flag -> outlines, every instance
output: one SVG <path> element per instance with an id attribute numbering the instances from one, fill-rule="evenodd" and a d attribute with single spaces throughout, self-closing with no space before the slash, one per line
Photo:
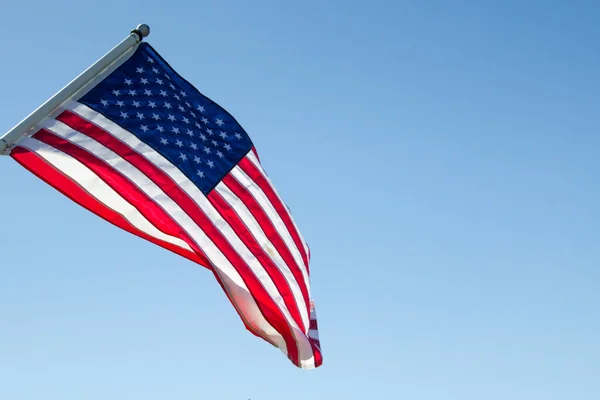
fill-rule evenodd
<path id="1" fill-rule="evenodd" d="M 10 156 L 28 170 L 78 204 L 118 227 L 186 258 L 211 270 L 249 331 L 278 348 L 298 367 L 308 370 L 320 366 L 322 362 L 314 305 L 311 298 L 309 265 L 310 251 L 291 215 L 261 164 L 255 147 L 250 137 L 231 114 L 202 94 L 174 70 L 149 44 L 144 42 L 95 84 L 62 105 L 60 109 L 38 124 L 35 133 L 21 140 L 10 152 Z"/>

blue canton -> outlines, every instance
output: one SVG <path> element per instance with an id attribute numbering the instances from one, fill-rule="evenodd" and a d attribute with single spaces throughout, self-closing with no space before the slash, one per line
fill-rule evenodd
<path id="1" fill-rule="evenodd" d="M 102 114 L 128 131 L 151 147 L 176 166 L 207 195 L 237 164 L 251 149 L 253 145 L 248 135 L 235 119 L 221 107 L 203 95 L 193 86 L 176 73 L 156 51 L 148 43 L 142 43 L 128 60 L 78 101 Z"/>

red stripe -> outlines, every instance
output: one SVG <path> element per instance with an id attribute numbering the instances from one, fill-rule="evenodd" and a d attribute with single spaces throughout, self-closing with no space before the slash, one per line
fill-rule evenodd
<path id="1" fill-rule="evenodd" d="M 285 277 L 274 262 L 260 245 L 257 240 L 236 212 L 215 189 L 207 197 L 211 203 L 232 228 L 236 234 L 258 260 L 274 283 L 292 317 L 303 332 L 306 332 L 305 324 L 300 314 L 298 306 L 293 293 Z"/>
<path id="2" fill-rule="evenodd" d="M 288 351 L 288 357 L 293 363 L 298 364 L 298 350 L 291 327 L 277 306 L 243 259 L 233 248 L 228 241 L 205 214 L 183 190 L 165 173 L 127 145 L 99 127 L 69 111 L 65 111 L 55 119 L 68 125 L 74 129 L 94 139 L 125 159 L 148 177 L 178 204 L 197 225 L 202 228 L 204 232 L 236 269 L 244 281 L 263 316 L 273 328 L 279 332 L 285 340 Z"/>
<path id="3" fill-rule="evenodd" d="M 201 265 L 206 266 L 210 265 L 205 257 L 201 254 L 197 254 L 165 241 L 156 238 L 132 226 L 122 215 L 107 207 L 69 178 L 63 174 L 33 152 L 23 147 L 16 147 L 11 153 L 11 157 L 21 165 L 35 175 L 40 179 L 76 203 L 108 222 L 128 232 L 157 245 L 173 252 Z"/>
<path id="4" fill-rule="evenodd" d="M 253 146 L 251 149 L 254 154 L 259 161 L 260 163 L 260 159 L 256 148 Z"/>
<path id="5" fill-rule="evenodd" d="M 309 272 L 309 265 L 308 258 L 301 239 L 293 223 L 285 205 L 282 203 L 265 176 L 261 172 L 248 158 L 243 158 L 238 165 L 262 190 L 265 194 L 283 221 L 287 229 L 290 233 L 296 246 L 300 252 L 307 270 Z"/>
<path id="6" fill-rule="evenodd" d="M 300 265 L 297 264 L 290 250 L 283 240 L 281 236 L 264 210 L 258 202 L 246 188 L 232 176 L 228 173 L 222 181 L 245 205 L 258 223 L 270 242 L 274 245 L 276 249 L 290 269 L 301 290 L 305 302 L 308 315 L 310 315 L 310 301 L 307 286 Z"/>
<path id="7" fill-rule="evenodd" d="M 312 318 L 310 320 L 310 325 L 309 329 L 314 330 L 318 330 L 318 327 L 317 320 Z"/>
<path id="8" fill-rule="evenodd" d="M 310 338 L 309 339 L 310 343 L 313 350 L 314 359 L 315 363 L 315 367 L 318 367 L 322 365 L 323 361 L 322 352 L 321 354 L 320 346 L 320 342 L 314 339 Z"/>
<path id="9" fill-rule="evenodd" d="M 318 367 L 322 365 L 323 360 L 321 351 L 321 347 L 320 340 L 314 339 L 309 336 L 308 338 L 313 352 L 315 363 L 315 367 Z M 311 312 L 310 323 L 310 330 L 318 332 L 318 326 L 316 312 Z M 315 305 L 313 303 L 311 300 L 311 307 Z"/>

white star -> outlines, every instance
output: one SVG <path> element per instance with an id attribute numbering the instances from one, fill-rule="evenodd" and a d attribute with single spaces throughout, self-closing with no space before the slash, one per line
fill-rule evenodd
<path id="1" fill-rule="evenodd" d="M 154 73 L 159 73 L 159 70 L 155 67 L 153 67 L 152 70 Z"/>
<path id="2" fill-rule="evenodd" d="M 206 147 L 205 146 L 203 151 L 207 153 L 208 154 L 212 153 L 211 152 L 210 148 Z"/>
<path id="3" fill-rule="evenodd" d="M 137 108 L 138 108 L 142 105 L 139 104 L 141 103 L 137 101 L 133 101 L 132 105 Z"/>
<path id="4" fill-rule="evenodd" d="M 160 142 L 162 143 L 160 144 L 167 145 L 168 143 L 168 142 L 166 138 L 161 138 Z"/>
<path id="5" fill-rule="evenodd" d="M 144 71 L 143 67 L 138 67 L 136 71 L 139 73 L 143 73 Z"/>
<path id="6" fill-rule="evenodd" d="M 202 113 L 204 113 L 205 109 L 202 105 L 198 105 L 197 108 L 197 110 L 201 112 Z"/>
<path id="7" fill-rule="evenodd" d="M 152 118 L 156 120 L 160 120 L 160 116 L 157 114 L 153 113 Z"/>
<path id="8" fill-rule="evenodd" d="M 142 113 L 138 112 L 137 114 L 137 118 L 141 119 L 140 120 L 144 119 L 144 115 Z"/>
<path id="9" fill-rule="evenodd" d="M 118 90 L 113 90 L 112 92 L 114 95 L 118 97 L 120 95 L 120 91 Z"/>
<path id="10" fill-rule="evenodd" d="M 158 85 L 163 85 L 163 81 L 161 79 L 157 78 L 156 81 L 156 83 L 160 84 Z"/>
<path id="11" fill-rule="evenodd" d="M 212 161 L 208 161 L 207 164 L 211 169 L 214 168 L 214 162 Z"/>
<path id="12" fill-rule="evenodd" d="M 200 137 L 203 141 L 206 141 L 207 139 L 207 137 L 203 134 L 201 132 Z"/>
<path id="13" fill-rule="evenodd" d="M 201 119 L 204 124 L 208 124 L 209 120 L 204 117 Z"/>
<path id="14" fill-rule="evenodd" d="M 177 140 L 176 143 L 177 146 L 182 147 L 183 147 L 183 142 L 181 140 Z"/>
<path id="15" fill-rule="evenodd" d="M 167 92 L 163 90 L 160 90 L 160 95 L 164 97 L 168 96 L 167 95 Z"/>
<path id="16" fill-rule="evenodd" d="M 193 150 L 197 150 L 198 148 L 196 144 L 192 142 L 190 146 Z"/>
<path id="17" fill-rule="evenodd" d="M 199 170 L 197 172 L 198 177 L 199 176 L 201 177 L 199 178 L 203 178 L 205 177 L 204 172 L 203 172 Z"/>
<path id="18" fill-rule="evenodd" d="M 145 132 L 146 132 L 150 129 L 145 125 L 141 125 L 140 129 Z"/>
<path id="19" fill-rule="evenodd" d="M 224 147 L 226 150 L 231 151 L 232 148 L 231 147 L 229 144 L 225 144 Z"/>
<path id="20" fill-rule="evenodd" d="M 180 111 L 184 112 L 185 110 L 185 108 L 181 105 L 178 106 L 178 107 Z"/>
<path id="21" fill-rule="evenodd" d="M 136 95 L 136 91 L 134 90 L 129 90 L 129 95 L 134 96 Z"/>
<path id="22" fill-rule="evenodd" d="M 174 90 L 175 90 L 175 86 L 171 83 L 169 83 L 170 88 Z M 169 76 L 168 79 L 170 79 Z"/>
<path id="23" fill-rule="evenodd" d="M 164 107 L 168 109 L 172 108 L 171 104 L 169 102 L 165 102 L 164 105 Z"/>
<path id="24" fill-rule="evenodd" d="M 104 106 L 108 106 L 108 101 L 106 100 L 101 100 L 102 105 Z"/>
<path id="25" fill-rule="evenodd" d="M 148 80 L 145 78 L 141 78 L 140 82 L 143 84 L 148 84 Z"/>
<path id="26" fill-rule="evenodd" d="M 201 128 L 201 125 L 197 122 L 196 121 L 195 125 L 197 128 Z"/>
<path id="27" fill-rule="evenodd" d="M 190 120 L 188 118 L 184 117 L 183 116 L 182 121 L 185 122 L 187 124 L 191 123 L 190 122 Z"/>
<path id="28" fill-rule="evenodd" d="M 157 130 L 160 132 L 164 132 L 164 128 L 160 125 L 157 125 Z"/>
<path id="29" fill-rule="evenodd" d="M 151 90 L 145 89 L 145 95 L 151 96 L 152 94 Z"/>
<path id="30" fill-rule="evenodd" d="M 194 156 L 194 163 L 195 161 L 198 165 L 201 161 L 201 160 L 198 156 Z"/>
<path id="31" fill-rule="evenodd" d="M 187 159 L 187 157 L 184 153 L 180 153 L 179 159 L 180 158 L 184 161 L 188 160 Z"/>
<path id="32" fill-rule="evenodd" d="M 155 102 L 151 101 L 149 101 L 149 107 L 154 108 L 156 108 L 157 107 Z"/>
<path id="33" fill-rule="evenodd" d="M 210 141 L 212 142 L 213 146 L 217 147 L 218 146 L 218 142 L 215 140 Z"/>
<path id="34" fill-rule="evenodd" d="M 123 107 L 124 106 L 124 102 L 122 101 L 117 101 L 116 105 L 120 107 Z"/>
<path id="35" fill-rule="evenodd" d="M 191 137 L 195 136 L 194 135 L 192 130 L 189 129 L 188 128 L 186 133 Z"/>
<path id="36" fill-rule="evenodd" d="M 186 101 L 185 103 L 188 108 L 192 107 L 191 106 L 190 103 Z"/>
<path id="37" fill-rule="evenodd" d="M 195 118 L 196 118 L 196 114 L 192 111 L 190 111 L 190 114 Z"/>
<path id="38" fill-rule="evenodd" d="M 120 114 L 122 118 L 126 119 L 128 118 L 128 114 L 125 112 L 121 112 Z"/>
<path id="39" fill-rule="evenodd" d="M 170 121 L 175 121 L 175 116 L 171 114 L 170 115 L 169 113 L 168 118 Z"/>
<path id="40" fill-rule="evenodd" d="M 235 135 L 235 137 L 239 140 L 243 139 L 242 138 L 242 135 L 236 132 Z"/>
<path id="41" fill-rule="evenodd" d="M 180 100 L 180 96 L 176 94 L 174 94 L 174 97 L 178 100 Z"/>
<path id="42" fill-rule="evenodd" d="M 220 127 L 224 124 L 223 120 L 218 118 L 215 123 Z"/>
<path id="43" fill-rule="evenodd" d="M 228 138 L 227 137 L 227 133 L 223 131 L 221 131 L 220 136 L 224 139 Z"/>
<path id="44" fill-rule="evenodd" d="M 221 151 L 217 151 L 217 153 L 216 153 L 219 158 L 223 158 L 224 156 L 222 152 Z"/>
<path id="45" fill-rule="evenodd" d="M 131 79 L 125 79 L 125 84 L 130 85 L 134 84 L 133 83 Z"/>
<path id="46" fill-rule="evenodd" d="M 184 97 L 188 96 L 187 95 L 184 91 L 180 91 L 180 94 Z"/>
<path id="47" fill-rule="evenodd" d="M 207 128 L 206 131 L 208 134 L 212 136 L 213 135 L 213 131 L 212 130 Z"/>
<path id="48" fill-rule="evenodd" d="M 170 80 L 171 79 L 165 72 L 164 76 L 168 79 Z"/>
<path id="49" fill-rule="evenodd" d="M 152 58 L 148 57 L 147 60 L 149 63 L 154 64 L 154 60 Z"/>
<path id="50" fill-rule="evenodd" d="M 179 134 L 179 128 L 175 127 L 174 127 L 170 130 L 176 134 Z"/>

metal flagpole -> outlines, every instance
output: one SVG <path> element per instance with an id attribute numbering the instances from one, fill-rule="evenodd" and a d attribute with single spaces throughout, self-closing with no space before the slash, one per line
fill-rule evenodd
<path id="1" fill-rule="evenodd" d="M 0 155 L 6 155 L 6 150 L 12 146 L 15 142 L 34 128 L 47 116 L 76 94 L 80 90 L 133 47 L 140 43 L 150 32 L 149 26 L 145 24 L 139 24 L 137 28 L 131 31 L 130 35 L 73 80 L 8 132 L 0 138 Z"/>

